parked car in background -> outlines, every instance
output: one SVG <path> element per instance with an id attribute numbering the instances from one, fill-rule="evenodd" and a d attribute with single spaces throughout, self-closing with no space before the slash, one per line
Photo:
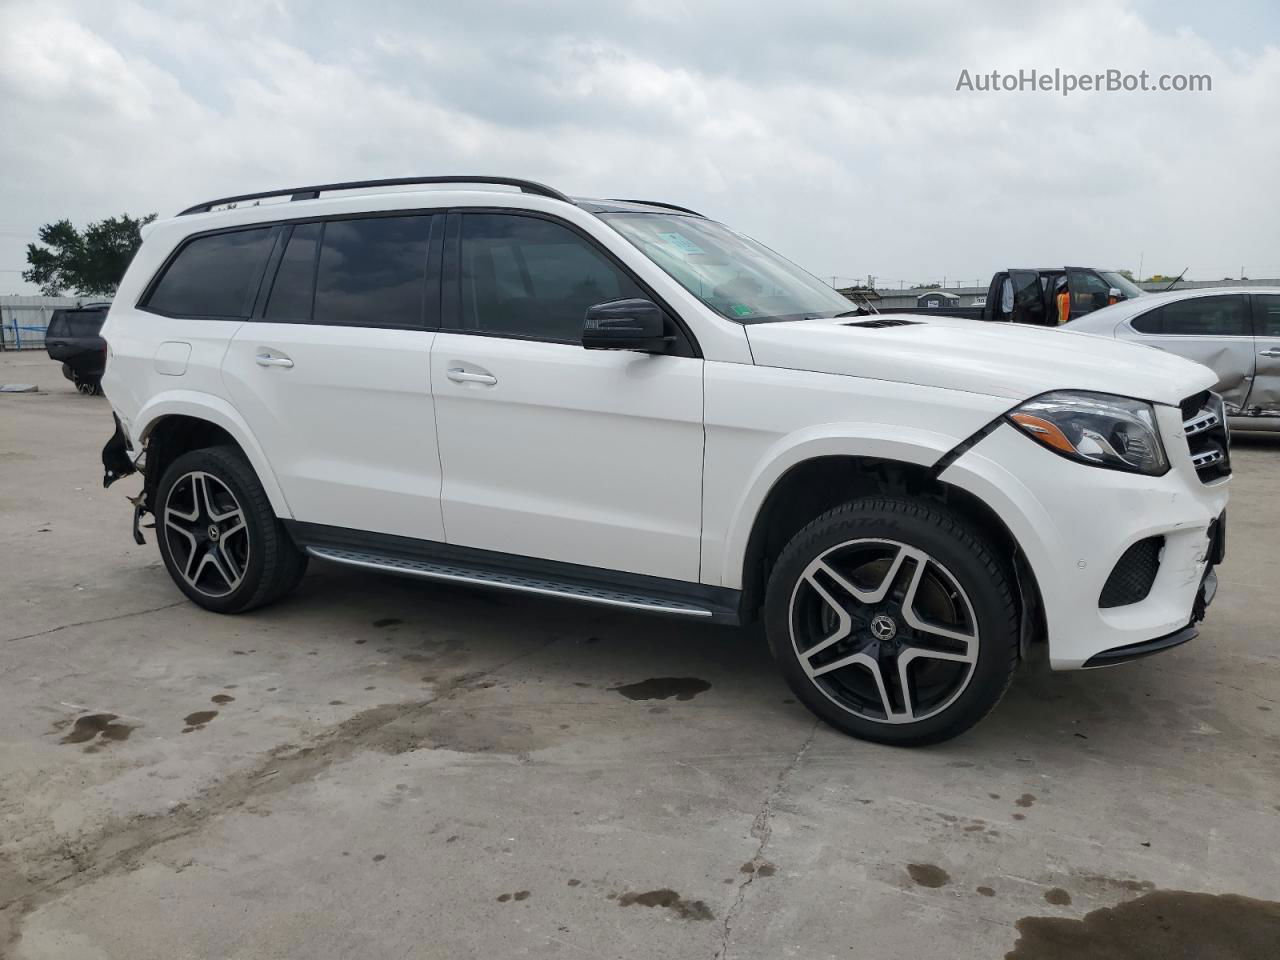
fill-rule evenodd
<path id="1" fill-rule="evenodd" d="M 299 582 L 310 558 L 415 578 L 542 595 L 712 623 L 762 622 L 783 676 L 811 711 L 848 734 L 900 745 L 942 741 L 977 723 L 1000 699 L 1031 643 L 1045 643 L 1054 669 L 1092 668 L 1140 657 L 1192 640 L 1215 592 L 1230 474 L 1229 440 L 1207 368 L 1105 339 L 943 317 L 857 316 L 844 296 L 766 247 L 698 213 L 666 203 L 572 198 L 544 185 L 516 179 L 430 177 L 297 188 L 205 202 L 153 226 L 123 280 L 103 332 L 111 348 L 104 383 L 117 426 L 103 453 L 106 483 L 139 467 L 145 476 L 133 520 L 152 512 L 161 556 L 178 589 L 208 611 L 237 614 L 281 598 Z"/>
<path id="2" fill-rule="evenodd" d="M 1090 267 L 1013 268 L 993 274 L 987 294 L 976 297 L 969 308 L 951 304 L 959 299 L 944 290 L 922 295 L 917 306 L 904 308 L 894 307 L 883 312 L 932 315 L 1053 327 L 1058 324 L 1057 295 L 1065 289 L 1069 296 L 1069 317 L 1079 317 L 1116 303 L 1147 295 L 1144 291 L 1120 272 Z M 868 315 L 877 311 L 869 303 L 851 295 L 851 301 L 859 304 Z"/>
<path id="3" fill-rule="evenodd" d="M 61 362 L 64 376 L 73 383 L 82 394 L 98 395 L 106 359 L 106 343 L 100 333 L 111 303 L 93 303 L 74 308 L 58 309 L 53 312 L 45 336 L 46 350 L 50 358 Z"/>
<path id="4" fill-rule="evenodd" d="M 1148 345 L 1203 363 L 1215 371 L 1218 381 L 1213 389 L 1222 396 L 1233 428 L 1280 430 L 1280 288 L 1246 287 L 1223 287 L 1185 290 L 1148 295 L 1139 300 L 1122 302 L 1065 325 L 1064 329 L 1118 338 Z"/>

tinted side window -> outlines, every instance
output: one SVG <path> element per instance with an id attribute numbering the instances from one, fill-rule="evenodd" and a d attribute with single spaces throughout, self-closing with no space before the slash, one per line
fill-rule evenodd
<path id="1" fill-rule="evenodd" d="M 1280 295 L 1253 295 L 1255 314 L 1255 335 L 1261 337 L 1280 337 Z"/>
<path id="2" fill-rule="evenodd" d="M 69 325 L 66 318 L 66 312 L 62 310 L 55 310 L 52 314 L 45 334 L 46 338 L 61 337 L 69 336 Z"/>
<path id="3" fill-rule="evenodd" d="M 211 235 L 194 239 L 183 247 L 154 288 L 145 306 L 155 312 L 192 317 L 249 317 L 261 274 L 272 246 L 274 228 L 267 227 Z"/>
<path id="4" fill-rule="evenodd" d="M 96 337 L 100 334 L 106 315 L 106 311 L 81 310 L 65 314 L 66 331 L 64 335 L 73 337 L 88 338 Z"/>
<path id="5" fill-rule="evenodd" d="M 319 324 L 421 327 L 424 323 L 423 314 L 429 232 L 432 219 L 430 214 L 330 221 L 324 225 L 315 291 L 314 322 Z"/>
<path id="6" fill-rule="evenodd" d="M 570 229 L 540 218 L 501 214 L 467 214 L 462 219 L 460 263 L 462 325 L 467 329 L 545 340 L 573 342 L 580 341 L 586 309 L 593 304 L 621 298 L 646 297 L 645 293 L 603 254 Z"/>
<path id="7" fill-rule="evenodd" d="M 284 321 L 308 321 L 311 317 L 315 285 L 317 251 L 319 247 L 322 228 L 320 222 L 295 225 L 277 271 L 265 313 L 265 320 Z"/>
<path id="8" fill-rule="evenodd" d="M 1138 332 L 1149 334 L 1158 334 L 1163 332 L 1163 308 L 1158 308 L 1136 317 L 1130 321 L 1130 325 Z"/>
<path id="9" fill-rule="evenodd" d="M 1162 331 L 1163 335 L 1244 336 L 1250 333 L 1244 297 L 1236 295 L 1192 298 L 1167 304 L 1162 309 Z"/>

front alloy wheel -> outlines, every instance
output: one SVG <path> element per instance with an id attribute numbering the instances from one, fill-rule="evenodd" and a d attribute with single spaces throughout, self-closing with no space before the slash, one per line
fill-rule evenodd
<path id="1" fill-rule="evenodd" d="M 820 516 L 794 536 L 772 567 L 765 599 L 765 625 L 773 653 L 794 693 L 817 715 L 840 730 L 860 738 L 903 745 L 927 744 L 953 737 L 973 725 L 995 706 L 1008 686 L 1018 659 L 1019 616 L 1011 578 L 1000 551 L 966 520 L 941 503 L 922 499 L 870 498 L 844 504 Z"/>
<path id="2" fill-rule="evenodd" d="M 790 635 L 796 656 L 816 688 L 838 706 L 867 721 L 882 723 L 909 723 L 939 714 L 961 694 L 973 676 L 980 638 L 972 605 L 952 573 L 924 551 L 894 540 L 860 539 L 835 546 L 811 561 L 797 582 L 791 598 Z"/>

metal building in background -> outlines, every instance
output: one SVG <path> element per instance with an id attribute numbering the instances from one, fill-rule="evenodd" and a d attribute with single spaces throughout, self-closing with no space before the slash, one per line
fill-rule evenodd
<path id="1" fill-rule="evenodd" d="M 10 295 L 0 297 L 0 350 L 44 349 L 45 333 L 54 310 L 67 307 L 74 307 L 91 298 L 29 296 Z"/>

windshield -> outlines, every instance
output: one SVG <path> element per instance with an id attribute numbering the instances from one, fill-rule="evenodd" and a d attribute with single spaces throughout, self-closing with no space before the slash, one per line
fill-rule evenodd
<path id="1" fill-rule="evenodd" d="M 714 222 L 695 217 L 644 213 L 602 214 L 605 220 L 693 295 L 726 318 L 744 323 L 830 317 L 852 312 L 856 306 L 831 287 L 759 243 Z"/>
<path id="2" fill-rule="evenodd" d="M 1114 271 L 1100 271 L 1100 275 L 1113 287 L 1121 291 L 1122 295 L 1127 299 L 1145 295 L 1145 291 L 1121 274 Z"/>

